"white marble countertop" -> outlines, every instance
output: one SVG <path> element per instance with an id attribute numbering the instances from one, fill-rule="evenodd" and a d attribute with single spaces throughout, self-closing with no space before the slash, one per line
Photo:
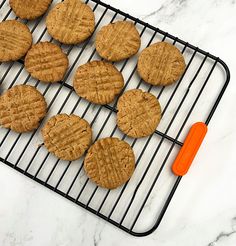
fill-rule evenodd
<path id="1" fill-rule="evenodd" d="M 106 0 L 106 2 L 160 28 L 220 57 L 226 62 L 231 70 L 231 82 L 212 120 L 209 132 L 202 148 L 190 172 L 183 178 L 163 220 L 158 229 L 149 236 L 142 238 L 136 238 L 125 233 L 57 195 L 2 164 L 0 166 L 0 246 L 49 246 L 53 245 L 64 246 L 84 245 L 88 246 L 93 245 L 150 245 L 173 246 L 177 245 L 186 246 L 236 246 L 236 197 L 235 193 L 236 181 L 236 157 L 234 152 L 236 144 L 236 114 L 234 101 L 236 96 L 236 75 L 234 70 L 236 66 L 235 52 L 236 34 L 236 1 L 232 0 L 159 0 L 131 0 L 127 1 L 123 0 L 116 1 Z"/>

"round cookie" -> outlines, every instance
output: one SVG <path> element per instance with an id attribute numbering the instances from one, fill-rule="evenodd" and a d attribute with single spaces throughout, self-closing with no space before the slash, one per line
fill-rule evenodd
<path id="1" fill-rule="evenodd" d="M 161 119 L 161 108 L 159 103 L 155 96 L 151 93 L 145 92 L 139 89 L 134 89 L 126 92 L 119 98 L 117 106 L 118 113 L 117 114 L 117 124 L 120 129 L 126 134 L 131 137 L 138 138 L 147 136 L 153 134 Z"/>
<path id="2" fill-rule="evenodd" d="M 124 183 L 129 180 L 134 171 L 135 165 L 135 158 L 134 153 L 132 149 L 128 143 L 117 138 L 105 138 L 97 141 L 91 146 L 85 158 L 84 165 L 85 171 L 90 179 L 94 181 L 97 185 L 108 189 L 112 189 L 116 188 Z"/>
<path id="3" fill-rule="evenodd" d="M 55 39 L 65 44 L 77 44 L 82 42 L 92 35 L 95 28 L 95 17 L 93 12 L 91 8 L 87 5 L 83 3 L 79 0 L 64 0 L 66 1 L 56 4 L 55 6 L 49 13 L 46 19 L 46 23 L 47 29 L 50 35 Z"/>
<path id="4" fill-rule="evenodd" d="M 107 26 L 102 27 L 100 31 L 96 34 L 96 42 L 95 40 L 96 49 L 100 56 L 109 61 L 119 61 L 130 57 L 137 53 L 140 47 L 141 43 L 140 36 L 135 26 L 132 22 L 126 21 L 116 21 L 118 22 L 108 24 Z"/>
<path id="5" fill-rule="evenodd" d="M 79 159 L 84 153 L 88 148 L 91 142 L 92 138 L 92 131 L 88 122 L 75 115 L 59 114 L 49 119 L 49 120 L 45 125 L 42 130 L 42 135 L 44 140 L 44 144 L 48 151 L 52 153 L 62 160 L 66 160 L 71 161 Z"/>
<path id="6" fill-rule="evenodd" d="M 28 27 L 20 22 L 15 20 L 9 20 L 1 22 L 0 23 L 0 62 L 15 61 L 19 59 L 25 55 L 31 46 L 32 44 L 32 35 Z"/>
<path id="7" fill-rule="evenodd" d="M 45 82 L 49 82 L 54 83 L 62 80 L 66 72 L 69 63 L 66 54 L 62 51 L 60 47 L 55 44 L 48 42 L 40 42 L 32 46 L 32 47 L 28 52 L 25 58 L 25 67 L 32 77 Z"/>
<path id="8" fill-rule="evenodd" d="M 4 127 L 20 133 L 30 131 L 37 128 L 39 125 L 40 121 L 46 114 L 47 109 L 47 105 L 43 96 L 35 87 L 28 85 L 17 85 L 6 91 L 3 95 L 0 96 L 0 124 Z"/>
<path id="9" fill-rule="evenodd" d="M 183 55 L 181 53 L 175 46 L 165 42 L 159 42 L 151 45 L 142 51 L 138 59 L 138 63 L 137 68 L 138 68 L 138 72 L 142 79 L 148 83 L 154 85 L 162 85 L 164 86 L 169 85 L 177 81 L 181 76 L 184 72 L 186 66 Z"/>
<path id="10" fill-rule="evenodd" d="M 10 0 L 9 3 L 14 12 L 16 16 L 20 17 L 22 19 L 32 20 L 44 14 L 47 10 L 52 1 L 52 0 Z"/>
<path id="11" fill-rule="evenodd" d="M 116 95 L 120 93 L 124 85 L 124 80 L 122 75 L 116 68 L 116 67 L 109 63 L 102 61 L 93 61 L 80 66 L 77 70 L 74 79 L 73 85 L 75 90 L 78 95 L 86 99 L 91 102 L 98 104 L 107 104 L 113 101 Z"/>

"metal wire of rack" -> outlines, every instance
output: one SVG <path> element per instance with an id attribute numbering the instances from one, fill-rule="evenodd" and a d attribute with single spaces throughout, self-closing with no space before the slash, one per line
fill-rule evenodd
<path id="1" fill-rule="evenodd" d="M 70 65 L 64 80 L 57 84 L 45 84 L 31 78 L 24 69 L 24 61 L 20 60 L 16 62 L 1 63 L 0 76 L 1 91 L 6 90 L 16 84 L 32 84 L 44 95 L 48 103 L 48 115 L 41 123 L 38 129 L 30 133 L 18 134 L 6 129 L 0 129 L 0 161 L 20 172 L 48 188 L 123 230 L 135 236 L 145 236 L 153 232 L 159 225 L 182 178 L 173 175 L 170 170 L 171 165 L 180 148 L 183 144 L 183 140 L 191 124 L 197 121 L 203 121 L 208 125 L 222 97 L 230 79 L 230 73 L 226 64 L 220 59 L 186 42 L 98 0 L 87 0 L 86 4 L 90 5 L 96 15 L 96 25 L 95 30 L 108 23 L 118 20 L 126 20 L 133 21 L 140 33 L 142 41 L 142 49 L 154 42 L 164 40 L 173 44 L 181 50 L 185 58 L 187 66 L 183 75 L 175 85 L 167 87 L 157 87 L 149 86 L 140 79 L 136 72 L 136 56 L 115 64 L 123 74 L 126 82 L 123 91 L 112 104 L 103 106 L 91 104 L 76 95 L 70 82 L 75 70 L 79 65 L 94 59 L 99 59 L 93 44 L 95 34 L 79 46 L 67 46 L 59 44 L 69 57 Z M 116 136 L 130 143 L 136 155 L 136 170 L 130 181 L 123 186 L 115 190 L 106 190 L 98 187 L 87 178 L 83 170 L 83 160 L 79 160 L 72 163 L 60 160 L 48 153 L 43 146 L 40 134 L 40 128 L 49 117 L 62 112 L 78 114 L 89 122 L 93 128 L 93 141 L 106 136 Z M 153 93 L 160 101 L 163 109 L 162 120 L 154 134 L 147 138 L 137 139 L 130 138 L 120 132 L 115 123 L 116 105 L 118 97 L 126 90 L 132 88 L 140 88 Z M 58 43 L 47 34 L 44 22 L 45 15 L 35 21 L 27 22 L 34 36 L 34 42 L 47 40 Z M 0 18 L 3 20 L 16 18 L 5 0 L 0 5 Z M 151 203 L 155 205 L 155 209 L 149 209 Z"/>

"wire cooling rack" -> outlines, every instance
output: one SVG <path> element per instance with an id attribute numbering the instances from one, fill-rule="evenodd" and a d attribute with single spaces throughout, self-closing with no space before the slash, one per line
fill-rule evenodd
<path id="1" fill-rule="evenodd" d="M 192 124 L 197 121 L 203 121 L 208 125 L 227 86 L 230 78 L 229 70 L 225 63 L 220 59 L 186 42 L 123 12 L 98 0 L 85 1 L 94 11 L 96 19 L 96 31 L 110 22 L 118 20 L 129 20 L 134 22 L 141 35 L 142 43 L 141 50 L 154 42 L 164 40 L 173 44 L 182 51 L 187 65 L 186 70 L 178 82 L 172 86 L 164 87 L 154 87 L 147 84 L 138 77 L 136 70 L 137 56 L 133 57 L 127 60 L 115 64 L 122 73 L 125 79 L 125 90 L 133 88 L 140 88 L 154 94 L 160 101 L 163 113 L 162 120 L 158 128 L 152 136 L 140 139 L 132 139 L 121 133 L 116 125 L 116 101 L 109 105 L 101 106 L 92 104 L 76 95 L 71 84 L 75 70 L 78 66 L 91 60 L 100 59 L 96 53 L 94 46 L 94 40 L 95 34 L 83 43 L 77 46 L 67 46 L 59 44 L 69 57 L 70 65 L 64 80 L 57 84 L 46 84 L 35 80 L 25 71 L 22 60 L 15 62 L 0 64 L 0 87 L 1 93 L 16 84 L 30 84 L 35 86 L 45 97 L 48 104 L 48 115 L 41 123 L 39 129 L 29 133 L 19 134 L 4 128 L 0 129 L 0 160 L 4 163 L 53 191 L 68 199 L 132 235 L 143 236 L 150 234 L 158 227 L 182 177 L 176 177 L 171 171 L 171 166 L 182 145 L 187 132 Z M 136 158 L 136 168 L 131 180 L 118 189 L 112 190 L 103 189 L 98 187 L 88 179 L 83 170 L 83 158 L 75 162 L 62 161 L 47 152 L 43 145 L 40 130 L 49 117 L 59 113 L 74 113 L 86 119 L 91 125 L 93 129 L 93 141 L 103 137 L 116 136 L 128 142 L 134 150 Z M 47 41 L 58 43 L 47 34 L 45 26 L 45 16 L 30 22 L 25 21 L 30 28 L 34 38 L 34 42 Z M 17 19 L 9 7 L 8 1 L 4 0 L 0 4 L 0 20 Z M 154 203 L 156 207 L 149 207 Z M 58 1 L 52 1 L 54 5 Z"/>

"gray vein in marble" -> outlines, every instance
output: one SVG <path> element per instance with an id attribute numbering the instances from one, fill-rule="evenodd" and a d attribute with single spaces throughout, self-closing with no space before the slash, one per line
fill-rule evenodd
<path id="1" fill-rule="evenodd" d="M 157 14 L 163 7 L 162 5 L 160 8 L 154 11 L 149 14 L 144 16 L 142 19 L 144 20 Z"/>
<path id="2" fill-rule="evenodd" d="M 105 225 L 105 223 L 103 221 L 99 220 L 96 224 L 96 230 L 93 236 L 93 244 L 94 246 L 98 246 L 100 243 L 102 239 L 101 235 L 104 229 Z"/>
<path id="3" fill-rule="evenodd" d="M 77 229 L 82 230 L 81 237 L 81 241 L 80 239 L 81 244 L 79 245 L 85 245 L 85 229 L 86 228 L 79 226 L 79 228 Z"/>
<path id="4" fill-rule="evenodd" d="M 235 229 L 234 231 L 232 231 L 228 233 L 221 232 L 216 238 L 213 242 L 209 243 L 208 246 L 215 246 L 216 243 L 221 239 L 225 237 L 229 237 L 234 234 L 236 233 Z"/>
<path id="5" fill-rule="evenodd" d="M 227 2 L 228 1 L 222 0 L 217 0 L 212 2 L 214 3 L 212 4 L 219 5 L 223 3 L 224 5 L 225 3 L 234 5 L 236 2 L 236 0 L 232 0 Z"/>
<path id="6" fill-rule="evenodd" d="M 166 17 L 173 18 L 175 16 L 179 9 L 183 9 L 182 8 L 187 5 L 186 4 L 188 0 L 171 0 L 167 1 L 158 9 L 154 11 L 147 15 L 139 17 L 143 20 L 144 20 L 157 15 L 158 12 L 159 17 L 164 16 L 166 19 Z M 167 14 L 166 13 L 167 8 L 168 10 L 172 9 L 171 13 Z M 173 7 L 169 8 L 171 7 L 169 6 L 175 6 Z"/>
<path id="7" fill-rule="evenodd" d="M 207 246 L 215 246 L 218 241 L 219 243 L 219 241 L 224 239 L 222 238 L 227 238 L 231 236 L 236 233 L 236 229 L 235 227 L 236 221 L 236 217 L 235 217 L 233 218 L 232 219 L 232 230 L 229 232 L 223 232 L 219 233 L 219 234 L 214 241 L 210 242 Z"/>
<path id="8" fill-rule="evenodd" d="M 28 234 L 24 235 L 21 237 L 17 237 L 15 233 L 13 232 L 8 232 L 6 235 L 4 240 L 3 241 L 3 246 L 7 245 L 14 246 L 18 245 L 19 246 L 24 246 L 26 242 L 28 242 L 32 241 L 33 237 L 32 235 Z"/>
<path id="9" fill-rule="evenodd" d="M 94 234 L 93 239 L 93 244 L 94 246 L 98 246 L 100 241 L 101 241 L 101 237 L 100 234 L 102 233 L 99 233 L 99 235 L 97 239 L 96 234 Z"/>

